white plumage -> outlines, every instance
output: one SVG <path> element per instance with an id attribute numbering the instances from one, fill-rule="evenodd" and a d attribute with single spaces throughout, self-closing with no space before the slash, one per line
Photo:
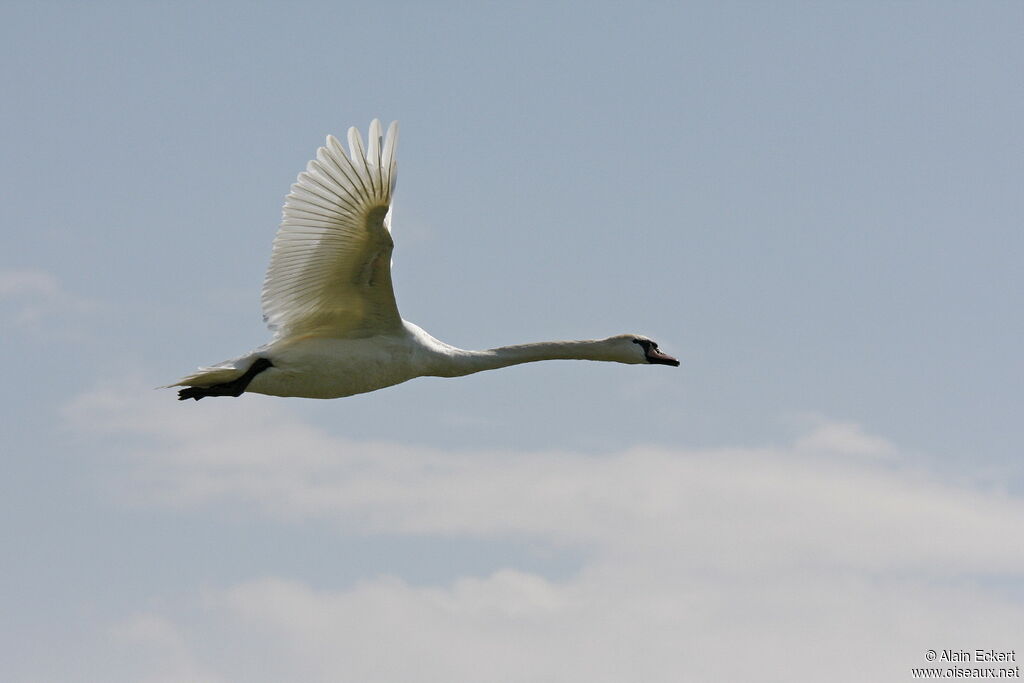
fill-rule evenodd
<path id="1" fill-rule="evenodd" d="M 575 359 L 678 365 L 678 361 L 659 351 L 656 343 L 641 335 L 619 335 L 601 340 L 545 342 L 469 352 L 444 344 L 399 316 L 391 279 L 391 202 L 396 180 L 397 121 L 391 124 L 385 137 L 378 119 L 371 122 L 367 147 L 354 127 L 348 130 L 348 153 L 332 135 L 294 183 L 286 199 L 262 293 L 263 317 L 275 334 L 271 343 L 245 356 L 194 373 L 177 382 L 180 399 L 241 394 L 245 391 L 281 396 L 333 398 L 376 390 L 420 376 L 457 376 L 536 360 Z"/>

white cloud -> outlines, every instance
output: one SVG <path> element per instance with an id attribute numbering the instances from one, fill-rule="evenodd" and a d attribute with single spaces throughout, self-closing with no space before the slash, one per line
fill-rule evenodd
<path id="1" fill-rule="evenodd" d="M 126 385 L 105 387 L 81 396 L 66 409 L 67 417 L 78 430 L 146 437 L 150 444 L 122 452 L 133 486 L 117 486 L 118 491 L 133 491 L 137 502 L 189 506 L 222 501 L 247 506 L 263 514 L 292 519 L 332 519 L 345 532 L 494 535 L 518 534 L 592 546 L 605 554 L 628 554 L 659 540 L 705 548 L 704 563 L 732 566 L 743 557 L 763 557 L 779 564 L 831 562 L 873 570 L 906 569 L 949 572 L 1024 570 L 1024 547 L 989 542 L 988 537 L 1010 538 L 1024 521 L 1024 502 L 1004 494 L 942 482 L 919 470 L 847 455 L 898 451 L 894 446 L 846 423 L 821 424 L 787 448 L 723 448 L 699 450 L 638 447 L 605 457 L 563 452 L 454 452 L 390 443 L 357 442 L 323 432 L 300 421 L 278 402 L 260 397 L 181 404 L 169 393 Z M 737 546 L 729 532 L 760 529 Z"/>
<path id="2" fill-rule="evenodd" d="M 997 586 L 1024 578 L 1024 548 L 1016 540 L 1024 523 L 1024 501 L 938 478 L 902 464 L 899 448 L 853 424 L 820 422 L 788 447 L 694 449 L 641 447 L 602 457 L 573 453 L 451 452 L 398 444 L 353 442 L 304 424 L 277 401 L 255 397 L 181 405 L 166 394 L 124 385 L 104 387 L 79 398 L 66 409 L 71 424 L 80 431 L 136 437 L 139 444 L 120 453 L 134 482 L 144 484 L 133 503 L 184 506 L 230 504 L 280 519 L 331 519 L 342 533 L 466 535 L 492 539 L 518 534 L 588 549 L 580 573 L 562 582 L 511 568 L 483 577 L 459 577 L 442 586 L 414 586 L 397 577 L 370 577 L 355 586 L 318 590 L 286 577 L 261 578 L 211 591 L 188 634 L 189 655 L 226 679 L 252 676 L 237 663 L 258 653 L 281 667 L 261 676 L 313 681 L 584 680 L 588 681 L 771 680 L 905 680 L 911 666 L 923 666 L 926 648 L 1017 647 L 1024 606 Z"/>
<path id="3" fill-rule="evenodd" d="M 43 320 L 52 316 L 68 314 L 83 315 L 92 312 L 96 307 L 94 303 L 65 289 L 56 277 L 50 273 L 39 269 L 30 269 L 0 268 L 0 302 L 4 302 L 12 308 L 7 319 L 20 327 L 35 327 Z"/>
<path id="4" fill-rule="evenodd" d="M 27 269 L 2 269 L 0 273 L 0 297 L 7 298 L 16 296 L 37 295 L 48 297 L 58 296 L 60 288 L 55 277 L 48 273 L 39 270 Z"/>
<path id="5" fill-rule="evenodd" d="M 854 423 L 829 420 L 817 416 L 813 428 L 795 441 L 794 448 L 799 452 L 820 453 L 832 453 L 844 455 L 855 455 L 884 458 L 896 455 L 897 451 L 895 447 L 884 439 L 866 433 L 861 426 Z"/>
<path id="6" fill-rule="evenodd" d="M 127 670 L 134 668 L 131 679 L 145 683 L 173 683 L 181 681 L 190 681 L 196 683 L 220 683 L 224 679 L 203 670 L 197 665 L 181 630 L 167 619 L 152 615 L 138 615 L 113 626 L 108 634 L 113 643 L 112 650 L 119 652 L 118 669 Z"/>
<path id="7" fill-rule="evenodd" d="M 184 659 L 203 653 L 203 666 L 229 680 L 377 681 L 554 680 L 597 682 L 707 680 L 857 681 L 909 679 L 909 667 L 925 665 L 924 651 L 945 646 L 973 648 L 977 642 L 1008 649 L 1015 647 L 1024 610 L 974 586 L 809 569 L 760 576 L 756 563 L 742 571 L 722 574 L 699 571 L 645 572 L 637 565 L 627 568 L 597 562 L 575 578 L 561 582 L 507 569 L 486 577 L 458 579 L 442 587 L 417 587 L 392 577 L 378 577 L 344 590 L 318 590 L 296 581 L 274 578 L 251 580 L 210 594 L 199 625 L 190 635 L 192 650 Z M 271 662 L 268 668 L 254 673 L 245 661 Z"/>

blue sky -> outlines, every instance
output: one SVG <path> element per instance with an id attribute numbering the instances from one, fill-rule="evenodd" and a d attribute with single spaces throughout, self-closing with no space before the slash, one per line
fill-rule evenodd
<path id="1" fill-rule="evenodd" d="M 0 297 L 6 365 L 0 519 L 4 542 L 0 651 L 17 681 L 464 680 L 491 666 L 498 680 L 778 680 L 822 680 L 821 667 L 842 667 L 830 680 L 904 680 L 927 648 L 1024 647 L 1021 437 L 1024 134 L 1024 9 L 1016 3 L 384 3 L 223 3 L 7 3 L 0 11 L 2 178 Z M 252 396 L 187 405 L 152 387 L 265 342 L 258 294 L 284 194 L 324 137 L 377 118 L 401 121 L 393 274 L 401 314 L 439 338 L 465 348 L 640 331 L 683 361 L 679 369 L 548 362 L 453 380 L 423 379 L 365 396 L 325 402 Z M 793 649 L 815 651 L 794 671 Z"/>

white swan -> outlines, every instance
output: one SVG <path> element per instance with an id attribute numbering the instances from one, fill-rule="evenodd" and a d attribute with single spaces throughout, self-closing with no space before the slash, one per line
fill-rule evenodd
<path id="1" fill-rule="evenodd" d="M 262 293 L 264 319 L 276 334 L 270 343 L 249 354 L 214 367 L 202 368 L 171 386 L 182 386 L 178 400 L 211 396 L 237 396 L 246 391 L 277 396 L 334 398 L 372 391 L 422 376 L 455 377 L 527 362 L 554 359 L 579 359 L 638 364 L 680 365 L 677 360 L 659 350 L 657 344 L 643 335 L 625 334 L 598 340 L 548 342 L 502 347 L 484 351 L 467 351 L 445 344 L 400 317 L 393 293 L 390 269 L 393 243 L 390 231 L 390 206 L 396 178 L 397 122 L 392 123 L 383 139 L 378 119 L 370 124 L 367 148 L 355 128 L 348 129 L 349 155 L 332 135 L 297 179 L 286 199 Z"/>

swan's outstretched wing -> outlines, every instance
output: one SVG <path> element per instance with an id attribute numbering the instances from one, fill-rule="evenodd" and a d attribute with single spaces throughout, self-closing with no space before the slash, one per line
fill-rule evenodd
<path id="1" fill-rule="evenodd" d="M 262 293 L 263 318 L 278 336 L 312 335 L 354 337 L 397 331 L 402 325 L 393 292 L 390 268 L 393 243 L 390 233 L 390 205 L 396 177 L 397 122 L 392 123 L 382 140 L 380 121 L 370 123 L 368 149 L 355 128 L 348 130 L 349 155 L 332 135 L 292 186 L 283 208 L 283 220 L 273 243 L 273 250 Z"/>

